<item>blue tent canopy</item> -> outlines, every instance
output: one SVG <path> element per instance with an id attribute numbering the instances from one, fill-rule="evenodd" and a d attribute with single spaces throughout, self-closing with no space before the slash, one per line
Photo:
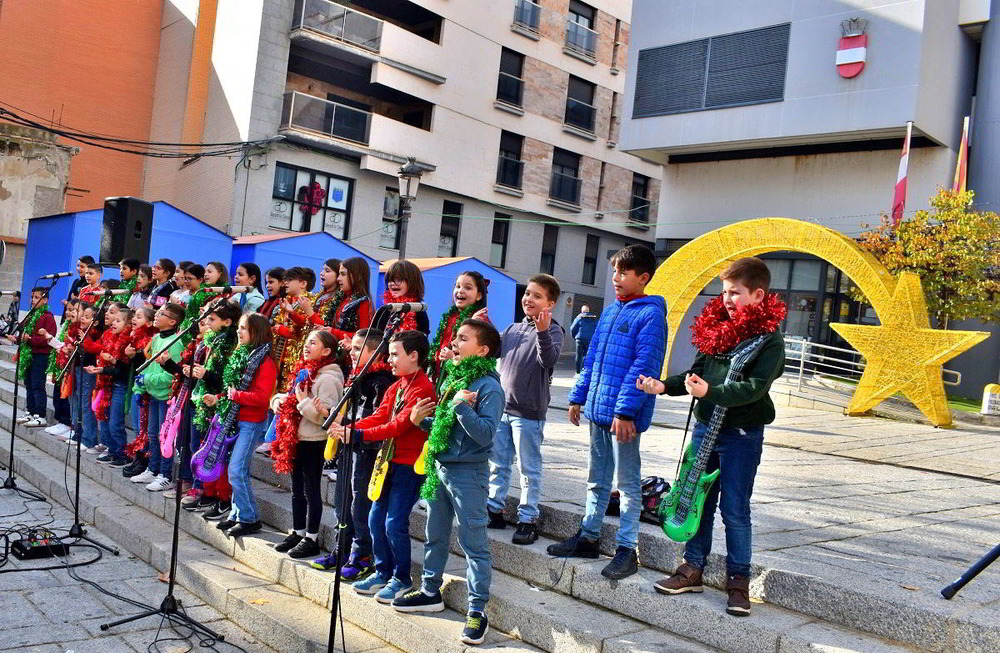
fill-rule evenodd
<path id="1" fill-rule="evenodd" d="M 453 305 L 452 293 L 456 278 L 463 272 L 468 270 L 477 271 L 489 280 L 487 304 L 491 322 L 501 331 L 514 321 L 516 286 L 515 279 L 473 257 L 459 257 L 457 258 L 436 258 L 408 259 L 420 268 L 423 277 L 425 289 L 425 302 L 429 304 L 429 317 L 432 337 L 436 331 L 441 315 Z M 381 265 L 378 282 L 377 305 L 381 305 L 381 299 L 385 290 L 385 272 L 392 261 L 387 261 Z"/>
<path id="2" fill-rule="evenodd" d="M 313 269 L 318 277 L 325 261 L 330 258 L 337 258 L 342 260 L 353 257 L 360 257 L 368 262 L 371 277 L 370 290 L 374 291 L 378 270 L 378 261 L 325 232 L 314 232 L 247 236 L 236 238 L 233 243 L 231 261 L 233 270 L 246 261 L 256 263 L 264 275 L 269 268 L 277 267 L 286 268 L 297 265 Z M 262 279 L 262 284 L 267 280 Z"/>
<path id="3" fill-rule="evenodd" d="M 39 276 L 56 272 L 75 271 L 77 259 L 86 254 L 98 259 L 103 221 L 103 208 L 93 210 L 37 217 L 29 220 L 22 281 L 21 310 L 30 309 L 30 291 Z M 154 205 L 150 249 L 150 262 L 160 258 L 205 262 L 215 260 L 226 262 L 231 259 L 232 241 L 228 235 L 165 202 L 155 201 Z M 55 314 L 62 314 L 61 300 L 67 297 L 74 278 L 75 276 L 60 279 L 52 292 L 50 307 Z M 117 266 L 105 269 L 104 278 L 120 278 Z"/>

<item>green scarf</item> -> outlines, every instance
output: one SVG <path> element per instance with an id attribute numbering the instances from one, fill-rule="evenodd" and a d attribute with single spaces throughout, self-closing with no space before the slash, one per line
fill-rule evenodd
<path id="1" fill-rule="evenodd" d="M 234 349 L 225 366 L 222 375 L 224 391 L 230 388 L 238 388 L 253 349 L 248 345 L 239 345 Z M 216 414 L 223 423 L 234 403 L 228 398 L 228 393 L 223 393 L 216 405 Z"/>
<path id="2" fill-rule="evenodd" d="M 204 365 L 207 372 L 218 372 L 223 369 L 226 362 L 233 350 L 235 343 L 235 326 L 225 328 L 218 333 L 208 331 L 203 338 L 204 345 L 210 348 L 211 352 Z M 214 411 L 214 407 L 210 407 L 204 404 L 205 386 L 204 378 L 198 380 L 192 392 L 192 398 L 195 408 L 194 423 L 199 430 L 203 431 L 207 429 Z"/>
<path id="3" fill-rule="evenodd" d="M 53 349 L 49 355 L 46 371 L 46 376 L 51 376 L 57 374 L 60 370 L 60 369 L 57 363 L 57 357 L 58 349 Z M 71 324 L 70 320 L 64 319 L 63 320 L 58 336 L 58 340 L 65 342 L 67 332 Z"/>
<path id="4" fill-rule="evenodd" d="M 442 370 L 442 379 L 441 390 L 433 418 L 433 423 L 428 440 L 427 449 L 424 462 L 426 471 L 426 476 L 419 495 L 426 500 L 432 500 L 435 496 L 440 482 L 434 467 L 435 460 L 438 454 L 447 450 L 451 443 L 451 432 L 457 420 L 452 401 L 459 390 L 467 389 L 470 384 L 495 370 L 497 360 L 491 357 L 471 356 L 457 362 L 447 361 Z"/>
<path id="5" fill-rule="evenodd" d="M 470 318 L 479 308 L 474 304 L 461 309 L 453 305 L 448 311 L 443 314 L 439 322 L 435 336 L 430 346 L 429 353 L 430 353 L 427 372 L 431 376 L 433 376 L 437 355 L 442 343 L 445 330 L 452 315 L 458 312 L 458 317 L 455 322 L 451 334 L 453 340 L 458 328 L 465 320 Z M 444 374 L 442 366 L 441 378 L 437 379 L 439 388 Z"/>
<path id="6" fill-rule="evenodd" d="M 31 346 L 27 338 L 23 338 L 19 344 L 18 350 L 17 373 L 21 380 L 27 382 L 29 368 L 31 364 L 32 356 Z M 44 313 L 46 309 L 42 307 L 38 307 L 33 310 L 26 320 L 22 334 L 29 335 L 33 334 L 38 321 Z"/>

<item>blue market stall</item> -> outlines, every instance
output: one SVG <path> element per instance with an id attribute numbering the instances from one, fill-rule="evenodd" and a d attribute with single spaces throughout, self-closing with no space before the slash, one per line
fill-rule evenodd
<path id="1" fill-rule="evenodd" d="M 307 267 L 314 270 L 317 276 L 317 288 L 319 275 L 325 261 L 330 258 L 344 259 L 358 257 L 365 259 L 369 265 L 372 291 L 377 282 L 378 262 L 374 259 L 325 232 L 314 232 L 247 236 L 236 238 L 232 245 L 231 269 L 235 270 L 242 262 L 255 262 L 265 276 L 268 269 L 275 267 L 287 268 L 295 265 Z"/>
<path id="2" fill-rule="evenodd" d="M 77 260 L 86 254 L 98 258 L 103 222 L 103 208 L 93 210 L 37 217 L 29 220 L 22 281 L 21 310 L 30 309 L 30 291 L 38 277 L 45 274 L 75 270 Z M 165 202 L 155 201 L 154 205 L 150 247 L 150 262 L 160 258 L 205 262 L 214 260 L 227 262 L 231 259 L 232 243 L 230 236 Z M 75 276 L 60 279 L 53 291 L 50 305 L 55 314 L 62 315 L 61 300 L 66 298 Z M 116 260 L 105 270 L 104 278 L 120 278 Z"/>
<path id="3" fill-rule="evenodd" d="M 453 305 L 452 293 L 456 278 L 463 272 L 468 270 L 477 271 L 490 281 L 488 288 L 488 310 L 491 321 L 501 331 L 514 321 L 516 294 L 516 283 L 515 279 L 473 257 L 459 257 L 457 258 L 427 258 L 409 259 L 420 268 L 424 280 L 425 290 L 425 302 L 429 304 L 429 314 L 431 334 L 436 332 L 440 316 Z M 378 281 L 377 305 L 381 305 L 385 287 L 385 271 L 393 261 L 389 260 L 381 265 Z"/>

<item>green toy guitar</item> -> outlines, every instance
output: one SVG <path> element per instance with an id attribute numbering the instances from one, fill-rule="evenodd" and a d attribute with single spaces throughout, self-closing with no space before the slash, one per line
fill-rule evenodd
<path id="1" fill-rule="evenodd" d="M 706 497 L 721 471 L 717 469 L 709 473 L 705 471 L 726 414 L 726 407 L 715 405 L 707 429 L 696 454 L 691 443 L 685 449 L 682 462 L 675 483 L 660 503 L 657 509 L 663 531 L 672 541 L 685 542 L 691 539 L 698 530 Z M 730 364 L 725 383 L 742 380 L 742 370 L 755 357 L 766 338 L 766 334 L 747 340 L 730 353 Z"/>

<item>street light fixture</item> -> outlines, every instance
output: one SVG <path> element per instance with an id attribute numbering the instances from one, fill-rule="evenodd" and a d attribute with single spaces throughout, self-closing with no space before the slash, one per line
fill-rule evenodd
<path id="1" fill-rule="evenodd" d="M 405 259 L 405 254 L 407 231 L 407 223 L 412 211 L 412 203 L 416 196 L 423 170 L 416 162 L 415 157 L 408 157 L 407 163 L 400 167 L 397 174 L 400 200 L 399 231 L 399 259 Z"/>

